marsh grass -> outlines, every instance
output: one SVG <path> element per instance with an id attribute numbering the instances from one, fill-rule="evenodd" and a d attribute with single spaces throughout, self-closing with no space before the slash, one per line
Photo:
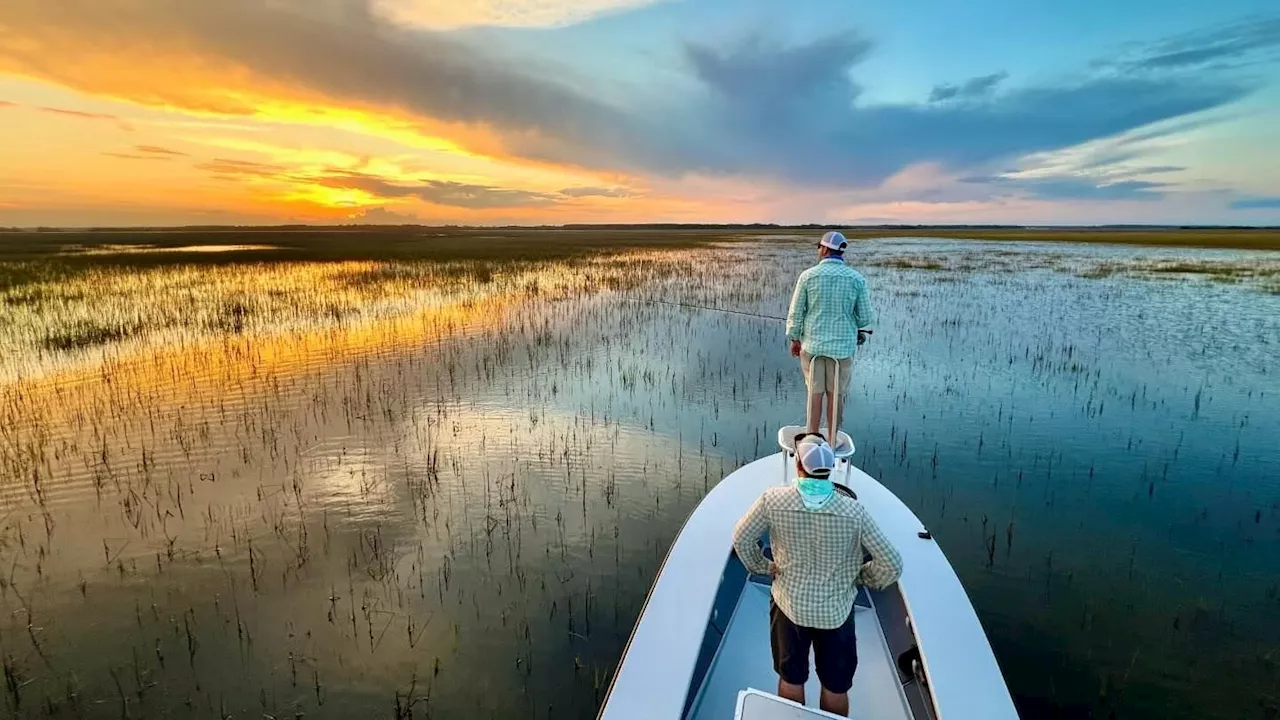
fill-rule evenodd
<path id="1" fill-rule="evenodd" d="M 71 267 L 99 267 L 106 264 L 140 267 L 180 263 L 229 264 L 252 262 L 361 260 L 478 261 L 554 261 L 600 254 L 614 254 L 640 250 L 673 250 L 737 241 L 749 236 L 733 231 L 628 229 L 497 228 L 432 228 L 408 226 L 404 227 L 296 228 L 251 228 L 123 230 L 0 233 L 0 261 L 26 261 L 55 259 Z M 218 252 L 198 252 L 199 246 L 214 246 L 226 250 Z"/>
<path id="2" fill-rule="evenodd" d="M 46 369 L 85 359 L 102 360 L 96 349 L 128 345 L 127 351 L 191 343 L 216 337 L 301 331 L 403 316 L 421 308 L 470 303 L 484 297 L 508 295 L 557 297 L 600 290 L 622 290 L 675 267 L 673 258 L 660 252 L 583 257 L 565 261 L 350 261 L 225 264 L 177 264 L 139 268 L 110 264 L 65 274 L 41 270 L 25 274 L 23 283 L 0 289 L 0 306 L 7 309 L 0 326 L 0 377 L 30 376 Z"/>
<path id="3" fill-rule="evenodd" d="M 560 260 L 592 254 L 652 249 L 686 249 L 720 243 L 785 241 L 799 237 L 811 242 L 826 228 L 655 226 L 598 226 L 522 228 L 484 228 L 399 226 L 299 227 L 237 227 L 174 229 L 114 229 L 43 232 L 0 232 L 0 262 L 47 259 L 54 256 L 71 266 L 117 263 L 133 266 L 164 265 L 177 262 L 226 263 L 290 260 Z M 852 239 L 941 238 L 997 241 L 1069 242 L 1242 249 L 1280 249 L 1280 229 L 1122 228 L 951 228 L 925 227 L 849 228 L 843 230 Z M 223 252 L 196 252 L 197 246 L 218 246 Z"/>
<path id="4" fill-rule="evenodd" d="M 864 264 L 879 267 L 885 267 L 906 270 L 940 270 L 947 269 L 948 265 L 941 259 L 920 257 L 891 257 L 883 260 L 870 260 Z"/>
<path id="5" fill-rule="evenodd" d="M 1061 242 L 1201 248 L 1280 250 L 1280 228 L 1250 228 L 1228 229 L 1184 228 L 991 228 L 955 229 L 923 226 L 917 229 L 873 229 L 855 228 L 845 231 L 847 237 L 868 239 L 883 238 L 919 237 L 1006 242 Z"/>
<path id="6" fill-rule="evenodd" d="M 1250 278 L 1271 278 L 1280 276 L 1280 265 L 1275 262 L 1276 258 L 1256 258 L 1253 262 L 1239 261 L 1207 260 L 1195 262 L 1177 260 L 1159 261 L 1135 264 L 1135 269 L 1142 272 L 1154 274 L 1176 274 L 1222 276 L 1245 279 Z"/>
<path id="7" fill-rule="evenodd" d="M 1268 257 L 1257 257 L 1249 261 L 1208 259 L 1195 261 L 1183 260 L 1140 260 L 1123 263 L 1108 263 L 1092 269 L 1081 270 L 1078 274 L 1082 277 L 1100 277 L 1119 274 L 1129 277 L 1163 280 L 1198 280 L 1227 285 L 1243 284 L 1267 293 L 1280 276 L 1280 258 Z"/>
<path id="8" fill-rule="evenodd" d="M 1091 268 L 1079 270 L 1076 274 L 1080 277 L 1086 279 L 1100 279 L 1110 277 L 1120 272 L 1119 268 L 1112 264 L 1099 264 Z"/>
<path id="9" fill-rule="evenodd" d="M 410 258 L 244 259 L 120 256 L 18 261 L 21 281 L 1 289 L 0 363 L 19 378 L 0 378 L 0 650 L 6 680 L 5 711 L 18 717 L 365 717 L 593 718 L 651 581 L 687 511 L 732 468 L 768 453 L 778 418 L 794 416 L 803 388 L 779 336 L 795 273 L 814 261 L 810 237 L 748 244 L 580 252 L 570 258 Z M 1142 306 L 1134 338 L 1106 323 L 1133 310 L 1108 284 L 1077 280 L 1072 273 L 1107 263 L 1130 300 L 1190 295 L 1180 274 L 1157 286 L 1135 269 L 1172 261 L 1201 267 L 1197 256 L 1128 258 L 935 243 L 901 249 L 865 242 L 850 259 L 871 277 L 884 322 L 857 372 L 861 465 L 900 495 L 937 534 L 972 596 L 1017 693 L 1099 716 L 1139 717 L 1153 688 L 1185 717 L 1224 716 L 1267 700 L 1261 664 L 1274 624 L 1256 622 L 1276 601 L 1273 577 L 1257 580 L 1280 509 L 1251 473 L 1269 461 L 1258 427 L 1269 423 L 1267 386 L 1247 387 L 1268 360 L 1259 350 L 1267 319 L 1213 324 L 1214 341 L 1186 358 L 1184 329 L 1163 337 L 1162 304 Z M 1207 553 L 1159 553 L 1202 533 L 1213 537 Z M 1227 675 L 1196 676 L 1225 659 L 1246 658 Z M 1132 375 L 1124 363 L 1135 356 L 1158 375 Z M 1087 678 L 1076 683 L 1068 663 L 1085 663 Z M 1224 286 L 1236 301 L 1262 299 Z"/>
<path id="10" fill-rule="evenodd" d="M 1268 293 L 1280 276 L 1280 253 L 1234 253 L 1229 258 L 1219 251 L 1214 257 L 1152 257 L 1149 251 L 1130 252 L 1118 257 L 1113 254 L 1084 254 L 1068 255 L 1058 252 L 1003 250 L 990 250 L 973 247 L 945 247 L 930 254 L 921 253 L 910 243 L 881 246 L 871 243 L 855 246 L 856 262 L 860 267 L 904 271 L 926 271 L 938 282 L 953 282 L 958 275 L 1025 276 L 1032 271 L 1067 272 L 1084 279 L 1101 279 L 1117 277 L 1175 282 L 1210 282 L 1229 285 L 1242 285 Z"/>
<path id="11" fill-rule="evenodd" d="M 625 343 L 656 311 L 620 313 L 601 299 L 648 284 L 697 287 L 707 257 L 652 250 L 554 263 L 359 261 L 158 267 L 128 273 L 111 264 L 52 287 L 29 287 L 35 300 L 21 328 L 61 322 L 69 341 L 45 354 L 74 362 L 47 367 L 26 333 L 2 335 L 12 347 L 25 342 L 20 379 L 0 382 L 0 506 L 21 513 L 0 515 L 0 551 L 8 569 L 0 604 L 12 612 L 0 627 L 10 687 L 7 710 L 20 716 L 53 715 L 69 707 L 114 708 L 117 716 L 367 715 L 371 687 L 401 716 L 452 715 L 464 708 L 537 717 L 580 715 L 600 702 L 637 597 L 616 592 L 619 581 L 646 576 L 674 530 L 664 512 L 678 515 L 725 470 L 725 462 L 664 451 L 644 460 L 644 486 L 599 473 L 591 454 L 614 456 L 639 442 L 606 393 L 568 412 L 556 398 L 616 382 L 631 403 L 641 391 L 678 399 L 675 370 L 641 372 Z M 127 341 L 77 319 L 141 317 L 146 326 Z M 90 603 L 111 610 L 85 625 L 75 609 Z M 555 668 L 562 647 L 579 671 L 568 677 Z M 507 682 L 506 692 L 490 692 L 464 677 Z M 643 534 L 622 511 L 623 502 L 638 510 Z M 83 682 L 71 697 L 58 695 L 67 678 Z M 489 642 L 516 649 L 496 663 Z M 92 356 L 76 355 L 82 345 L 99 341 Z M 652 416 L 642 442 L 654 442 Z M 109 644 L 98 654 L 77 649 Z"/>
<path id="12" fill-rule="evenodd" d="M 136 324 L 129 326 L 104 324 L 84 319 L 70 322 L 60 328 L 48 331 L 40 343 L 45 350 L 65 352 L 118 342 L 134 336 L 141 330 L 141 326 Z"/>

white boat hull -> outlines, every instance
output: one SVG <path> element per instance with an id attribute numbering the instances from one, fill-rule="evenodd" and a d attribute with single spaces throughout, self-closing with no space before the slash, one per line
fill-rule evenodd
<path id="1" fill-rule="evenodd" d="M 765 489 L 789 480 L 794 461 L 782 452 L 741 467 L 713 488 L 688 518 L 664 561 L 621 660 L 599 716 L 603 720 L 697 720 L 733 717 L 740 693 L 750 687 L 771 693 L 776 687 L 768 641 L 768 578 L 749 577 L 731 547 L 733 526 Z M 882 592 L 859 592 L 857 622 L 859 666 L 850 695 L 852 716 L 864 720 L 1010 720 L 1017 717 L 1008 689 L 978 618 L 951 565 L 912 512 L 876 480 L 849 464 L 840 468 L 835 479 L 851 488 L 904 558 L 904 571 L 898 583 Z M 806 698 L 815 706 L 818 695 L 813 672 Z"/>

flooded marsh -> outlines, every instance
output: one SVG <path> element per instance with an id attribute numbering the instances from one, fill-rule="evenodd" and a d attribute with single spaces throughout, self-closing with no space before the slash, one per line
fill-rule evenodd
<path id="1" fill-rule="evenodd" d="M 775 428 L 801 415 L 803 386 L 781 328 L 795 275 L 814 260 L 812 244 L 792 239 L 712 235 L 711 241 L 552 256 L 304 259 L 268 249 L 208 253 L 197 263 L 181 252 L 71 259 L 10 258 L 0 277 L 0 641 L 6 714 L 21 717 L 186 717 L 593 718 L 657 568 L 688 511 L 730 470 L 771 451 Z M 1275 360 L 1280 339 L 1280 252 L 930 239 L 859 241 L 849 257 L 869 278 L 882 322 L 857 363 L 849 419 L 860 466 L 901 496 L 935 533 L 971 595 L 1024 717 L 1273 718 L 1280 714 L 1280 383 Z M 279 245 L 249 236 L 217 239 L 220 246 Z"/>

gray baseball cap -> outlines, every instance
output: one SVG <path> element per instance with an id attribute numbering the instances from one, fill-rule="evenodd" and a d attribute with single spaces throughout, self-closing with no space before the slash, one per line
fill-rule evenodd
<path id="1" fill-rule="evenodd" d="M 830 231 L 825 233 L 820 241 L 820 245 L 829 249 L 841 252 L 845 250 L 848 244 L 847 240 L 843 234 L 837 231 Z"/>

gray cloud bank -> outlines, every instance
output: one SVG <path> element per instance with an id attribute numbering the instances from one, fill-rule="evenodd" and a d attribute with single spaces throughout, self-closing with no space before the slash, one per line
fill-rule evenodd
<path id="1" fill-rule="evenodd" d="M 1280 46 L 1280 19 L 1268 18 L 1161 41 L 1095 65 L 1073 79 L 1010 87 L 1003 70 L 932 90 L 927 102 L 890 104 L 863 103 L 856 71 L 875 45 L 857 32 L 840 32 L 796 44 L 774 43 L 762 35 L 723 45 L 686 44 L 682 64 L 688 87 L 661 107 L 645 102 L 607 101 L 591 89 L 609 82 L 606 68 L 595 78 L 590 67 L 566 68 L 563 74 L 539 71 L 452 35 L 400 28 L 377 16 L 368 0 L 133 0 L 127 3 L 98 0 L 7 0 L 0 8 L 0 24 L 12 32 L 0 35 L 0 66 L 93 92 L 96 84 L 123 83 L 103 90 L 149 102 L 177 102 L 230 112 L 247 111 L 219 92 L 142 86 L 138 78 L 116 81 L 63 58 L 59 53 L 124 54 L 123 62 L 154 62 L 166 57 L 198 57 L 215 67 L 242 68 L 247 76 L 356 105 L 391 108 L 440 121 L 483 125 L 496 131 L 513 155 L 589 168 L 675 177 L 691 172 L 769 177 L 797 183 L 850 188 L 872 187 L 913 163 L 935 162 L 956 170 L 981 169 L 1028 154 L 1062 148 L 1227 105 L 1249 94 L 1257 85 L 1237 74 L 1208 68 L 1209 63 L 1266 56 Z M 523 206 L 552 202 L 552 195 L 440 182 L 412 186 L 378 185 L 382 196 L 414 196 L 464 207 Z M 1146 197 L 1161 185 L 1134 181 L 1109 185 L 1094 196 Z M 568 189 L 566 196 L 610 195 L 611 190 Z M 373 186 L 374 178 L 347 177 L 345 187 Z M 1072 188 L 1043 185 L 1041 191 L 1071 196 Z M 227 164 L 221 170 L 232 175 L 246 169 Z"/>

